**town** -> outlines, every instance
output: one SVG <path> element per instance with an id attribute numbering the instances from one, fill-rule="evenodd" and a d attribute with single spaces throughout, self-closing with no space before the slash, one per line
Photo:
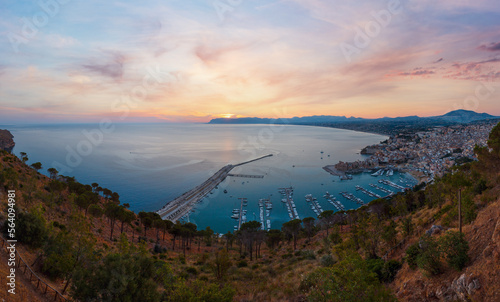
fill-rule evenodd
<path id="1" fill-rule="evenodd" d="M 386 167 L 394 168 L 409 173 L 418 180 L 427 182 L 431 181 L 436 177 L 440 177 L 455 164 L 475 160 L 474 146 L 485 146 L 490 132 L 498 121 L 494 120 L 480 123 L 442 127 L 433 127 L 425 131 L 400 133 L 393 136 L 379 144 L 366 147 L 360 153 L 369 157 L 364 160 L 360 160 L 353 162 L 340 162 L 332 166 L 327 166 L 323 169 L 335 175 L 340 175 L 344 173 L 358 173 L 374 169 Z"/>

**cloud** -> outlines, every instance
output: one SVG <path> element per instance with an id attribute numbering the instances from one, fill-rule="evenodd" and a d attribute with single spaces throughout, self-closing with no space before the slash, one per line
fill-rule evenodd
<path id="1" fill-rule="evenodd" d="M 444 60 L 445 59 L 441 58 L 433 62 L 433 64 L 439 63 L 440 62 Z"/>
<path id="2" fill-rule="evenodd" d="M 124 64 L 127 58 L 122 54 L 118 52 L 111 53 L 111 58 L 108 62 L 102 63 L 97 63 L 83 64 L 81 65 L 84 69 L 93 73 L 99 74 L 99 75 L 111 78 L 115 80 L 118 80 L 122 78 L 124 69 Z"/>
<path id="3" fill-rule="evenodd" d="M 498 43 L 491 43 L 487 45 L 484 45 L 484 44 L 478 47 L 478 49 L 488 51 L 500 51 L 500 42 L 496 42 Z"/>
<path id="4" fill-rule="evenodd" d="M 423 76 L 435 74 L 435 72 L 431 70 L 415 70 L 417 71 L 407 72 L 401 72 L 397 75 L 404 76 Z"/>

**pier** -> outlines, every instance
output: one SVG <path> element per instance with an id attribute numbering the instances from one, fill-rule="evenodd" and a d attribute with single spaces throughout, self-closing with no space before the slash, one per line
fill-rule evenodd
<path id="1" fill-rule="evenodd" d="M 300 219 L 298 214 L 292 197 L 293 193 L 293 189 L 294 188 L 291 187 L 287 188 L 279 188 L 279 191 L 285 198 L 281 201 L 285 203 L 288 209 L 288 213 L 290 218 L 290 220 L 299 219 Z"/>
<path id="2" fill-rule="evenodd" d="M 238 198 L 240 201 L 240 212 L 238 222 L 238 230 L 240 230 L 242 224 L 246 222 L 246 213 L 243 212 L 243 207 L 247 202 L 247 198 Z"/>
<path id="3" fill-rule="evenodd" d="M 234 165 L 229 164 L 223 167 L 208 179 L 206 181 L 171 201 L 167 203 L 164 207 L 157 211 L 156 211 L 163 219 L 175 222 L 190 212 L 194 205 L 201 200 L 214 189 L 229 175 L 230 171 L 236 167 L 253 162 L 269 157 L 273 156 L 273 154 L 269 154 L 258 158 Z"/>
<path id="4" fill-rule="evenodd" d="M 379 184 L 380 183 L 396 188 L 402 190 L 403 192 L 406 188 L 397 184 L 394 183 L 388 180 L 382 179 L 383 180 L 379 180 Z"/>
<path id="5" fill-rule="evenodd" d="M 358 185 L 356 185 L 356 190 L 358 190 L 365 194 L 369 196 L 378 198 L 382 198 L 383 197 L 378 194 L 363 188 L 364 187 L 362 187 Z"/>
<path id="6" fill-rule="evenodd" d="M 239 174 L 229 174 L 226 176 L 234 177 L 251 178 L 264 178 L 264 175 L 255 175 Z"/>

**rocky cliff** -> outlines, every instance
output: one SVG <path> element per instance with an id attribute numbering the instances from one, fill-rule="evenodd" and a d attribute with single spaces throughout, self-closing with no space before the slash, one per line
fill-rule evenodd
<path id="1" fill-rule="evenodd" d="M 0 128 L 0 150 L 5 150 L 10 152 L 12 150 L 15 145 L 13 138 L 13 135 L 7 130 L 1 130 Z"/>

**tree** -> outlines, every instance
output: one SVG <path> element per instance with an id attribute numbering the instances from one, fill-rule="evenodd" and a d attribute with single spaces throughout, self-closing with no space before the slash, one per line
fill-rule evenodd
<path id="1" fill-rule="evenodd" d="M 266 241 L 267 246 L 271 249 L 273 249 L 280 244 L 280 243 L 283 239 L 283 234 L 281 230 L 273 229 L 272 229 L 267 232 Z"/>
<path id="2" fill-rule="evenodd" d="M 232 244 L 233 244 L 235 237 L 235 235 L 229 231 L 227 233 L 222 236 L 226 239 L 226 251 L 228 251 L 230 244 L 232 248 Z"/>
<path id="3" fill-rule="evenodd" d="M 169 230 L 173 227 L 174 223 L 172 221 L 168 220 L 164 220 L 163 229 L 163 240 L 165 240 L 165 233 L 168 232 L 169 232 Z"/>
<path id="4" fill-rule="evenodd" d="M 394 246 L 396 244 L 397 240 L 397 235 L 398 233 L 396 229 L 397 225 L 394 220 L 390 219 L 390 220 L 389 224 L 383 227 L 382 238 L 388 246 L 390 248 Z"/>
<path id="5" fill-rule="evenodd" d="M 105 188 L 101 191 L 103 192 L 103 196 L 107 199 L 109 199 L 112 195 L 113 192 L 110 190 L 106 188 Z"/>
<path id="6" fill-rule="evenodd" d="M 77 267 L 82 265 L 85 261 L 89 260 L 92 256 L 95 239 L 90 235 L 86 229 L 85 225 L 78 222 L 74 221 L 71 230 L 74 232 L 62 231 L 50 237 L 44 247 L 42 270 L 47 274 L 53 277 L 62 278 L 67 281 L 62 293 L 64 294 L 70 283 L 74 272 Z"/>
<path id="7" fill-rule="evenodd" d="M 158 243 L 160 240 L 159 234 L 160 230 L 164 229 L 164 222 L 161 218 L 153 221 L 153 226 L 157 231 L 156 235 L 157 241 Z"/>
<path id="8" fill-rule="evenodd" d="M 116 220 L 119 216 L 120 211 L 120 207 L 114 203 L 110 202 L 108 202 L 107 204 L 106 202 L 104 209 L 104 213 L 108 218 L 110 222 L 110 229 L 111 227 L 110 236 L 110 240 L 113 240 L 113 236 L 114 228 Z"/>
<path id="9" fill-rule="evenodd" d="M 96 218 L 100 218 L 103 214 L 103 209 L 97 204 L 91 204 L 88 209 L 88 213 L 92 216 Z"/>
<path id="10" fill-rule="evenodd" d="M 326 236 L 328 237 L 329 231 L 333 218 L 333 214 L 334 214 L 333 210 L 325 210 L 327 211 L 323 211 L 319 216 L 319 220 L 320 219 L 322 224 L 326 227 L 327 232 Z"/>
<path id="11" fill-rule="evenodd" d="M 94 193 L 97 193 L 96 189 L 99 187 L 98 183 L 95 183 L 95 182 L 91 184 L 91 186 L 93 190 Z"/>
<path id="12" fill-rule="evenodd" d="M 219 280 L 223 279 L 231 265 L 232 265 L 227 251 L 223 249 L 221 249 L 215 253 L 214 265 L 214 269 L 216 277 Z"/>
<path id="13" fill-rule="evenodd" d="M 282 227 L 283 232 L 288 235 L 293 237 L 293 242 L 294 250 L 296 250 L 296 248 L 297 238 L 302 228 L 301 227 L 301 220 L 299 219 L 294 219 L 283 224 Z"/>
<path id="14" fill-rule="evenodd" d="M 27 153 L 24 152 L 20 152 L 22 162 L 25 163 L 29 160 L 28 155 L 27 157 Z"/>
<path id="15" fill-rule="evenodd" d="M 240 230 L 240 234 L 242 242 L 245 245 L 246 249 L 250 254 L 250 260 L 253 260 L 253 249 L 256 238 L 257 231 L 258 232 L 261 228 L 261 223 L 256 221 L 250 221 L 241 225 Z"/>
<path id="16" fill-rule="evenodd" d="M 120 232 L 123 233 L 123 230 L 124 224 L 129 225 L 135 220 L 136 220 L 136 216 L 133 212 L 128 210 L 123 206 L 121 206 L 121 210 L 120 210 L 118 219 L 119 219 L 121 223 Z"/>
<path id="17" fill-rule="evenodd" d="M 315 226 L 315 218 L 311 217 L 307 217 L 302 220 L 304 226 L 304 230 L 308 237 L 308 241 L 310 241 L 311 237 L 314 232 Z"/>
<path id="18" fill-rule="evenodd" d="M 405 217 L 401 220 L 401 226 L 404 238 L 412 234 L 413 232 L 414 226 L 412 222 L 412 218 L 410 214 L 409 216 Z"/>
<path id="19" fill-rule="evenodd" d="M 450 231 L 440 238 L 441 245 L 443 253 L 444 254 L 448 264 L 450 266 L 460 272 L 466 265 L 469 260 L 468 254 L 469 246 L 464 234 L 454 231 Z"/>
<path id="20" fill-rule="evenodd" d="M 38 172 L 41 168 L 42 170 L 42 164 L 39 162 L 35 162 L 37 163 L 34 163 L 30 166 Z"/>
<path id="21" fill-rule="evenodd" d="M 147 234 L 147 229 L 152 227 L 153 221 L 153 219 L 149 213 L 149 212 L 140 211 L 138 215 L 142 225 L 144 226 L 144 235 L 146 238 Z"/>
<path id="22" fill-rule="evenodd" d="M 181 234 L 181 230 L 182 226 L 178 220 L 169 231 L 170 235 L 171 233 L 173 237 L 172 239 L 173 245 L 172 249 L 175 250 L 175 246 L 176 238 Z"/>
<path id="23" fill-rule="evenodd" d="M 85 210 L 85 217 L 86 215 L 86 214 L 88 206 L 90 206 L 90 200 L 89 200 L 87 195 L 83 194 L 77 197 L 75 201 L 76 205 L 82 209 L 84 212 Z"/>
<path id="24" fill-rule="evenodd" d="M 54 168 L 50 168 L 46 171 L 48 171 L 51 179 L 56 179 L 59 172 Z"/>

